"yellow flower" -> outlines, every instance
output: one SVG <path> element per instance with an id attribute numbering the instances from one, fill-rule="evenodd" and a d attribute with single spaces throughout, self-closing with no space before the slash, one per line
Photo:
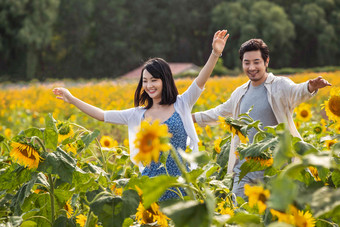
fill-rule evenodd
<path id="1" fill-rule="evenodd" d="M 319 177 L 318 172 L 316 168 L 312 166 L 308 167 L 308 168 L 315 179 L 317 181 L 321 181 L 321 179 Z"/>
<path id="2" fill-rule="evenodd" d="M 217 204 L 216 211 L 217 212 L 224 215 L 227 214 L 231 216 L 234 216 L 234 210 L 228 206 L 228 203 L 226 201 L 222 200 L 221 202 Z"/>
<path id="3" fill-rule="evenodd" d="M 257 205 L 260 214 L 264 212 L 267 206 L 266 207 L 266 202 L 268 199 L 270 195 L 270 194 L 269 190 L 265 189 L 261 186 L 251 186 L 248 184 L 247 183 L 244 187 L 245 196 L 246 194 L 249 198 L 249 205 L 250 207 L 254 207 Z"/>
<path id="4" fill-rule="evenodd" d="M 278 218 L 278 222 L 282 222 L 290 224 L 293 224 L 294 222 L 294 217 L 292 215 L 277 211 L 273 209 L 270 209 L 270 211 L 272 214 L 272 215 L 277 217 Z"/>
<path id="5" fill-rule="evenodd" d="M 212 133 L 211 128 L 208 124 L 205 128 L 205 130 L 209 138 L 212 138 Z"/>
<path id="6" fill-rule="evenodd" d="M 69 123 L 65 122 L 58 122 L 56 126 L 57 126 L 58 132 L 58 142 L 60 143 L 64 140 L 74 135 L 74 132 L 72 127 Z"/>
<path id="7" fill-rule="evenodd" d="M 338 142 L 336 139 L 331 139 L 333 140 L 325 140 L 325 146 L 329 149 L 331 149 L 332 145 L 333 145 Z"/>
<path id="8" fill-rule="evenodd" d="M 128 139 L 124 139 L 123 144 L 124 146 L 128 148 L 129 146 L 129 140 Z"/>
<path id="9" fill-rule="evenodd" d="M 194 123 L 195 129 L 197 134 L 200 135 L 203 133 L 203 129 L 196 123 Z"/>
<path id="10" fill-rule="evenodd" d="M 151 204 L 150 208 L 146 209 L 144 207 L 142 203 L 140 203 L 138 209 L 137 207 L 136 220 L 137 220 L 139 224 L 143 225 L 144 224 L 149 224 L 157 222 L 157 226 L 165 227 L 168 226 L 168 220 L 170 220 L 166 215 L 159 210 L 159 206 L 155 203 Z"/>
<path id="11" fill-rule="evenodd" d="M 336 134 L 340 134 L 340 121 L 336 123 L 331 126 L 332 130 L 333 128 Z"/>
<path id="12" fill-rule="evenodd" d="M 246 160 L 253 160 L 257 162 L 261 162 L 259 163 L 263 166 L 268 166 L 268 167 L 272 166 L 273 162 L 273 158 L 267 159 L 263 159 L 260 157 L 245 157 Z"/>
<path id="13" fill-rule="evenodd" d="M 123 189 L 122 188 L 118 188 L 117 189 L 116 184 L 113 184 L 111 188 L 111 189 L 115 195 L 122 196 Z"/>
<path id="14" fill-rule="evenodd" d="M 220 142 L 221 144 L 222 138 L 219 137 L 219 138 L 214 141 L 214 148 L 217 153 L 220 153 L 221 151 Z"/>
<path id="15" fill-rule="evenodd" d="M 66 151 L 69 151 L 67 152 L 72 153 L 76 155 L 77 153 L 77 147 L 76 143 L 70 143 L 66 144 Z"/>
<path id="16" fill-rule="evenodd" d="M 70 218 L 72 216 L 73 212 L 72 206 L 70 204 L 70 200 L 68 200 L 64 206 L 64 208 L 66 211 L 67 217 Z"/>
<path id="17" fill-rule="evenodd" d="M 300 227 L 314 227 L 315 225 L 316 220 L 312 217 L 312 214 L 308 211 L 305 212 L 305 214 L 302 210 L 298 210 L 296 207 L 292 206 L 291 205 L 290 210 L 294 218 L 294 222 L 295 226 Z"/>
<path id="18" fill-rule="evenodd" d="M 110 148 L 115 147 L 119 146 L 118 145 L 118 142 L 109 136 L 102 136 L 100 140 L 100 143 L 102 147 Z"/>
<path id="19" fill-rule="evenodd" d="M 329 119 L 334 121 L 335 122 L 339 122 L 340 120 L 340 88 L 338 87 L 333 87 L 330 92 L 330 97 L 327 101 L 326 100 L 322 106 L 324 107 L 327 115 Z"/>
<path id="20" fill-rule="evenodd" d="M 311 112 L 311 105 L 309 104 L 303 103 L 299 105 L 296 109 L 296 115 L 297 119 L 304 121 L 305 121 L 305 122 L 310 120 L 312 115 Z"/>
<path id="21" fill-rule="evenodd" d="M 82 227 L 84 227 L 86 223 L 87 219 L 87 217 L 85 215 L 81 214 L 77 216 L 76 219 L 76 223 L 77 223 Z"/>
<path id="22" fill-rule="evenodd" d="M 242 135 L 244 134 L 239 130 L 234 127 L 226 122 L 225 119 L 225 118 L 219 116 L 219 118 L 218 122 L 219 122 L 222 129 L 224 129 L 229 132 L 232 133 L 233 137 L 236 136 L 238 136 L 240 140 L 241 143 L 247 143 L 247 141 L 249 141 L 246 135 Z"/>
<path id="23" fill-rule="evenodd" d="M 270 211 L 274 217 L 275 215 L 278 219 L 278 222 L 284 222 L 288 224 L 290 224 L 297 227 L 314 227 L 315 225 L 316 220 L 312 217 L 312 214 L 308 211 L 304 212 L 291 205 L 289 208 L 287 213 L 283 213 L 272 209 Z"/>
<path id="24" fill-rule="evenodd" d="M 33 146 L 26 144 L 16 142 L 12 142 L 11 144 L 12 148 L 10 155 L 15 161 L 24 166 L 30 169 L 36 169 L 38 166 L 41 159 L 41 158 L 37 150 Z"/>
<path id="25" fill-rule="evenodd" d="M 11 129 L 7 128 L 6 128 L 4 132 L 6 138 L 10 138 L 12 133 Z"/>
<path id="26" fill-rule="evenodd" d="M 158 119 L 151 124 L 146 121 L 142 121 L 140 130 L 137 134 L 134 142 L 135 146 L 139 150 L 138 154 L 133 158 L 137 163 L 141 162 L 145 165 L 149 165 L 153 161 L 158 162 L 161 151 L 168 151 L 171 147 L 168 142 L 169 138 L 172 134 L 168 133 L 167 125 L 164 124 L 160 125 Z"/>

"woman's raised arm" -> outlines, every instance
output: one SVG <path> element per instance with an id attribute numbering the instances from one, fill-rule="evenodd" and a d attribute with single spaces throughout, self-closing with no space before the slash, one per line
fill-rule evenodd
<path id="1" fill-rule="evenodd" d="M 225 46 L 227 40 L 229 36 L 229 34 L 227 34 L 227 30 L 221 30 L 223 31 L 218 30 L 214 35 L 213 41 L 212 44 L 212 51 L 206 63 L 200 72 L 196 80 L 197 85 L 202 89 L 210 76 L 217 62 L 219 57 L 220 57 Z"/>
<path id="2" fill-rule="evenodd" d="M 56 96 L 57 99 L 60 99 L 75 106 L 80 110 L 86 114 L 98 120 L 103 121 L 104 121 L 104 111 L 101 109 L 91 105 L 79 99 L 72 95 L 68 89 L 64 88 L 55 88 L 54 87 L 53 92 Z"/>

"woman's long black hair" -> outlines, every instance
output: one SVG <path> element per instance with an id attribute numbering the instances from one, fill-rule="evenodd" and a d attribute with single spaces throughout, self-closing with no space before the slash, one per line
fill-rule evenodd
<path id="1" fill-rule="evenodd" d="M 134 103 L 135 107 L 142 106 L 144 105 L 146 109 L 152 108 L 153 103 L 153 99 L 146 93 L 144 89 L 142 89 L 143 85 L 143 73 L 145 69 L 155 78 L 160 78 L 162 81 L 162 93 L 161 100 L 159 104 L 164 105 L 170 105 L 176 102 L 178 91 L 176 87 L 172 73 L 168 63 L 161 58 L 154 58 L 146 61 L 142 70 L 140 78 L 136 91 L 135 90 Z"/>

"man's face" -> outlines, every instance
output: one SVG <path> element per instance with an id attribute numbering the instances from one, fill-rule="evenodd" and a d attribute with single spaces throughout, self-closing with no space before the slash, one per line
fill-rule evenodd
<path id="1" fill-rule="evenodd" d="M 269 57 L 265 63 L 261 55 L 261 51 L 259 50 L 255 50 L 257 51 L 249 51 L 244 53 L 242 63 L 243 70 L 244 72 L 248 77 L 250 79 L 253 86 L 257 86 L 263 83 L 266 79 L 268 74 L 267 75 L 266 68 L 268 67 L 269 59 Z"/>

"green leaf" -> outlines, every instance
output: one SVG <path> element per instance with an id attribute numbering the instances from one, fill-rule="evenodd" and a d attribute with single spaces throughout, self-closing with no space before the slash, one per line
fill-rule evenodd
<path id="1" fill-rule="evenodd" d="M 63 216 L 59 216 L 55 221 L 53 224 L 53 227 L 75 227 L 77 226 L 74 218 L 70 219 L 66 218 L 68 217 Z"/>
<path id="2" fill-rule="evenodd" d="M 198 166 L 203 166 L 207 164 L 210 160 L 210 159 L 209 155 L 205 152 L 195 152 L 187 153 L 181 150 L 178 150 L 178 151 L 183 159 L 186 163 L 196 163 L 200 165 Z"/>
<path id="3" fill-rule="evenodd" d="M 108 193 L 102 193 L 98 195 L 90 205 L 91 210 L 98 216 L 98 221 L 102 222 L 103 226 L 108 226 L 121 227 L 125 219 L 131 215 L 136 213 L 139 203 L 139 196 L 137 192 L 133 190 L 128 190 L 123 192 L 123 197 L 114 197 Z"/>
<path id="4" fill-rule="evenodd" d="M 299 141 L 295 143 L 294 146 L 295 151 L 300 155 L 305 155 L 313 153 L 317 153 L 318 151 L 314 146 L 310 144 L 303 141 Z"/>
<path id="5" fill-rule="evenodd" d="M 27 198 L 26 198 L 24 203 L 21 208 L 23 212 L 28 212 L 34 210 L 34 209 L 39 208 L 39 209 L 35 215 L 36 216 L 43 216 L 50 220 L 51 216 L 51 202 L 49 193 L 41 193 L 39 194 L 33 193 Z M 40 218 L 32 218 L 31 220 L 35 221 L 38 225 L 39 226 L 50 226 L 50 224 L 47 220 Z"/>
<path id="6" fill-rule="evenodd" d="M 44 131 L 44 137 L 45 147 L 54 150 L 56 150 L 58 143 L 58 133 L 57 129 L 55 125 L 55 121 L 51 113 L 49 113 L 45 118 L 45 123 L 46 127 Z"/>
<path id="7" fill-rule="evenodd" d="M 76 168 L 76 161 L 68 154 L 59 147 L 58 147 L 56 151 L 55 152 L 47 153 L 46 157 L 44 157 L 45 160 L 41 163 L 40 164 L 37 170 L 40 171 L 47 173 L 54 174 L 58 174 L 61 179 L 69 183 L 72 183 L 72 178 L 73 172 Z"/>
<path id="8" fill-rule="evenodd" d="M 176 226 L 187 227 L 185 226 L 194 227 L 198 227 L 196 226 L 205 227 L 209 227 L 211 223 L 211 219 L 210 219 L 206 205 L 198 202 L 199 201 L 195 201 L 189 200 L 191 201 L 179 201 L 171 205 L 164 207 L 161 209 L 168 217 L 172 219 Z"/>
<path id="9" fill-rule="evenodd" d="M 324 214 L 331 213 L 336 209 L 340 207 L 340 199 L 339 201 L 340 195 L 340 189 L 334 189 L 327 187 L 322 187 L 314 193 L 313 192 L 312 200 L 310 204 L 314 215 L 317 218 Z"/>
<path id="10" fill-rule="evenodd" d="M 321 166 L 328 169 L 332 167 L 333 159 L 330 153 L 325 151 L 326 152 L 324 152 L 317 154 L 309 154 L 304 156 L 302 161 L 304 165 L 308 166 L 310 165 L 317 166 Z"/>
<path id="11" fill-rule="evenodd" d="M 43 136 L 43 131 L 37 128 L 30 128 L 28 129 L 27 129 L 23 131 L 20 132 L 19 135 L 22 135 L 29 138 L 35 136 L 43 140 L 44 138 L 43 139 L 44 134 Z"/>
<path id="12" fill-rule="evenodd" d="M 272 138 L 268 136 L 263 140 L 257 143 L 254 143 L 245 148 L 240 151 L 239 150 L 240 158 L 242 159 L 245 157 L 258 157 L 261 155 L 266 155 L 268 159 L 269 158 L 270 158 L 268 151 L 271 149 L 273 149 L 278 143 L 278 138 L 276 137 Z"/>
<path id="13" fill-rule="evenodd" d="M 250 160 L 245 161 L 241 166 L 240 168 L 241 170 L 239 178 L 239 183 L 241 180 L 247 173 L 255 171 L 260 171 L 265 169 L 269 167 L 268 166 L 264 166 L 258 161 L 250 159 Z"/>
<path id="14" fill-rule="evenodd" d="M 17 215 L 21 215 L 22 211 L 21 212 L 21 207 L 27 197 L 31 194 L 31 190 L 33 187 L 37 179 L 37 174 L 33 174 L 32 179 L 28 182 L 24 184 L 23 185 L 18 191 L 14 197 L 13 196 L 11 207 L 15 208 L 14 209 L 14 214 Z"/>
<path id="15" fill-rule="evenodd" d="M 6 169 L 1 169 L 0 172 L 0 182 L 7 182 L 4 184 L 0 184 L 0 190 L 13 190 L 17 188 L 25 182 L 29 181 L 31 179 L 32 175 L 32 170 L 30 170 L 22 166 L 16 165 L 14 164 L 12 165 Z"/>
<path id="16" fill-rule="evenodd" d="M 286 210 L 287 207 L 292 203 L 295 198 L 297 194 L 297 188 L 293 181 L 287 177 L 282 177 L 278 176 L 280 177 L 274 179 L 270 182 L 271 188 L 271 194 L 267 204 L 268 204 L 268 206 L 276 210 Z"/>
<path id="17" fill-rule="evenodd" d="M 249 224 L 259 224 L 261 223 L 261 219 L 260 216 L 252 214 L 249 214 L 241 212 L 240 213 L 236 213 L 234 216 L 229 219 L 227 223 L 230 224 L 236 223 L 242 226 L 249 226 Z"/>
<path id="18" fill-rule="evenodd" d="M 33 221 L 29 220 L 28 221 L 24 221 L 20 226 L 21 227 L 36 227 L 37 225 L 37 223 Z"/>
<path id="19" fill-rule="evenodd" d="M 332 180 L 334 184 L 337 188 L 340 186 L 340 170 L 336 169 L 332 172 Z"/>
<path id="20" fill-rule="evenodd" d="M 96 129 L 93 132 L 89 133 L 88 132 L 84 134 L 81 138 L 81 139 L 84 143 L 86 148 L 87 147 L 88 147 L 91 142 L 95 140 L 100 133 L 100 131 Z"/>
<path id="21" fill-rule="evenodd" d="M 273 167 L 279 169 L 285 164 L 294 156 L 292 146 L 292 137 L 288 130 L 286 129 L 283 131 L 278 132 L 279 138 L 279 143 L 276 147 L 273 153 L 273 160 L 274 158 Z"/>
<path id="22" fill-rule="evenodd" d="M 230 143 L 225 143 L 221 148 L 221 152 L 218 154 L 216 162 L 218 163 L 216 164 L 219 164 L 222 168 L 226 166 L 228 162 L 230 149 Z"/>
<path id="23" fill-rule="evenodd" d="M 167 189 L 175 184 L 177 184 L 177 178 L 172 176 L 165 175 L 161 175 L 159 176 L 153 177 L 151 178 L 142 185 L 141 184 L 141 188 L 143 192 L 143 204 L 146 209 L 150 207 L 150 205 L 158 200 L 163 194 Z"/>

